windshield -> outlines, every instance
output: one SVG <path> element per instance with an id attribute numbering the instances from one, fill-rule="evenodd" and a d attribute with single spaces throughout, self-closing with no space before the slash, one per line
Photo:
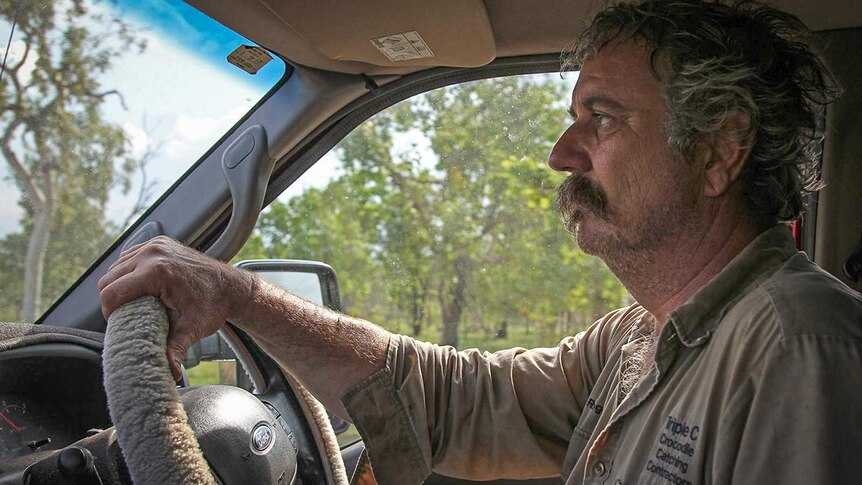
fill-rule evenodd
<path id="1" fill-rule="evenodd" d="M 0 93 L 0 321 L 35 321 L 144 210 L 172 185 L 285 75 L 285 64 L 237 34 L 178 0 L 60 1 L 14 0 L 0 2 L 0 54 L 4 61 Z"/>

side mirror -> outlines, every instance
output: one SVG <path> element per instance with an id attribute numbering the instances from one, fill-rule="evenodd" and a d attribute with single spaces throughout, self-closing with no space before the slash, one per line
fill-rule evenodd
<path id="1" fill-rule="evenodd" d="M 299 260 L 245 260 L 235 266 L 253 272 L 271 283 L 307 300 L 340 312 L 344 310 L 340 298 L 336 274 L 332 267 L 322 262 Z M 185 369 L 190 369 L 204 362 L 224 362 L 228 368 L 226 372 L 218 372 L 218 382 L 205 382 L 208 383 L 219 383 L 243 386 L 245 372 L 235 364 L 236 358 L 233 352 L 218 333 L 205 338 L 191 347 L 184 360 Z M 336 435 L 345 431 L 351 426 L 346 421 L 330 413 L 329 418 Z M 196 384 L 204 382 L 192 382 Z"/>
<path id="2" fill-rule="evenodd" d="M 271 283 L 307 300 L 340 312 L 344 311 L 340 298 L 336 274 L 332 267 L 322 262 L 299 260 L 248 260 L 237 263 L 236 267 L 245 269 L 255 273 Z"/>

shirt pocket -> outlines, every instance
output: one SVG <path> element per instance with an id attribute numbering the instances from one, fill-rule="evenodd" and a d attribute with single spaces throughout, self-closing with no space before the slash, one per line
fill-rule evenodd
<path id="1" fill-rule="evenodd" d="M 583 431 L 579 426 L 574 428 L 572 436 L 569 443 L 565 457 L 562 475 L 562 477 L 568 477 L 574 468 L 579 458 L 586 448 L 590 440 L 591 432 Z"/>

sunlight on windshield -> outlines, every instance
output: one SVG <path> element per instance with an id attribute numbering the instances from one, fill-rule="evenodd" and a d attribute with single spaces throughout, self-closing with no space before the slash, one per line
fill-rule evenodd
<path id="1" fill-rule="evenodd" d="M 173 184 L 284 75 L 286 65 L 276 57 L 253 76 L 225 60 L 236 47 L 254 44 L 179 1 L 100 1 L 64 0 L 33 2 L 0 2 L 0 56 L 7 58 L 0 89 L 0 321 L 35 321 L 148 206 Z"/>

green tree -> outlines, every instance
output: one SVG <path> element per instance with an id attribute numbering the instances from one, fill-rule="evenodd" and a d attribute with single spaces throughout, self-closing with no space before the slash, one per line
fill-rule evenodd
<path id="1" fill-rule="evenodd" d="M 144 49 L 144 43 L 138 40 L 127 24 L 94 11 L 85 1 L 0 0 L 0 18 L 13 23 L 23 45 L 23 54 L 7 66 L 0 82 L 0 151 L 21 194 L 20 206 L 25 210 L 21 233 L 7 235 L 0 243 L 0 253 L 9 258 L 3 258 L 3 318 L 12 319 L 10 307 L 21 301 L 18 319 L 32 322 L 42 309 L 43 300 L 56 298 L 75 275 L 80 274 L 113 236 L 116 228 L 106 222 L 104 217 L 109 191 L 118 184 L 128 191 L 130 175 L 138 162 L 129 156 L 127 139 L 122 129 L 104 119 L 102 109 L 107 97 L 116 96 L 123 102 L 118 91 L 101 86 L 100 75 L 108 71 L 117 57 L 130 51 Z"/>
<path id="2" fill-rule="evenodd" d="M 601 263 L 577 250 L 553 210 L 553 189 L 561 178 L 546 167 L 547 154 L 564 127 L 565 85 L 552 79 L 507 78 L 455 86 L 431 92 L 395 106 L 361 125 L 335 148 L 341 165 L 331 183 L 284 202 L 274 202 L 261 219 L 251 246 L 271 257 L 304 257 L 328 262 L 337 270 L 349 312 L 384 325 L 390 329 L 453 345 L 465 342 L 499 348 L 514 343 L 546 345 L 626 301 L 626 291 Z M 403 144 L 408 139 L 421 140 L 416 146 Z"/>

